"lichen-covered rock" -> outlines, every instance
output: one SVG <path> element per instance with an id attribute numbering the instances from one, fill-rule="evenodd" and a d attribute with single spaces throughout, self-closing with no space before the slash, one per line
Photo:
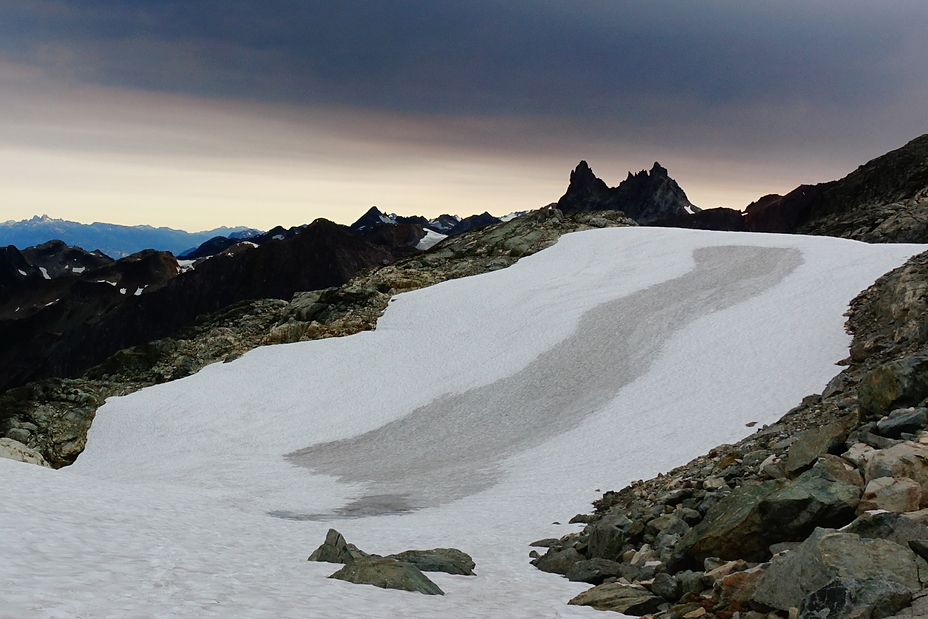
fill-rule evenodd
<path id="1" fill-rule="evenodd" d="M 928 355 L 913 355 L 878 366 L 862 378 L 858 388 L 859 400 L 862 408 L 873 415 L 878 416 L 884 415 L 897 408 L 917 405 L 928 396 Z"/>
<path id="2" fill-rule="evenodd" d="M 475 563 L 469 555 L 457 549 L 451 548 L 438 548 L 427 550 L 410 550 L 387 556 L 399 561 L 411 563 L 424 572 L 444 572 L 457 575 L 474 575 Z"/>
<path id="3" fill-rule="evenodd" d="M 656 612 L 658 608 L 665 601 L 661 597 L 654 595 L 644 587 L 640 585 L 617 583 L 607 583 L 597 586 L 578 595 L 568 602 L 572 605 L 582 605 L 589 606 L 598 610 L 609 610 L 631 615 L 639 616 Z"/>
<path id="4" fill-rule="evenodd" d="M 867 579 L 857 580 L 840 578 L 832 581 L 803 599 L 799 608 L 798 619 L 819 619 L 824 616 L 833 619 L 858 619 L 864 617 L 871 619 L 883 619 L 893 615 L 910 604 L 914 593 L 906 587 L 896 582 L 879 579 Z"/>
<path id="5" fill-rule="evenodd" d="M 877 580 L 896 583 L 907 589 L 911 594 L 921 589 L 918 567 L 914 553 L 908 548 L 887 540 L 862 538 L 854 534 L 825 529 L 818 529 L 800 546 L 782 556 L 776 557 L 760 579 L 753 600 L 771 607 L 785 611 L 793 607 L 799 608 L 806 597 L 838 579 L 854 581 Z"/>
<path id="6" fill-rule="evenodd" d="M 308 561 L 312 561 L 347 564 L 370 555 L 358 549 L 355 545 L 348 543 L 342 535 L 334 529 L 329 529 L 325 541 L 309 556 Z"/>
<path id="7" fill-rule="evenodd" d="M 444 595 L 443 591 L 414 565 L 385 557 L 367 556 L 356 559 L 328 577 L 358 584 L 368 584 L 384 588 L 418 592 L 430 595 Z"/>

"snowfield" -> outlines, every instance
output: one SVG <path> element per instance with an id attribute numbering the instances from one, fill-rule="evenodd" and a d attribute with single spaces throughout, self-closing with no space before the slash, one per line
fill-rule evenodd
<path id="1" fill-rule="evenodd" d="M 565 604 L 588 586 L 538 571 L 528 563 L 529 542 L 579 529 L 565 522 L 607 491 L 679 465 L 719 444 L 749 435 L 748 422 L 772 423 L 808 394 L 821 391 L 848 352 L 843 313 L 856 293 L 926 246 L 868 244 L 831 238 L 620 227 L 577 233 L 507 269 L 396 296 L 373 333 L 256 349 L 232 363 L 211 365 L 192 377 L 109 400 L 97 413 L 86 450 L 72 467 L 57 471 L 0 459 L 0 475 L 6 492 L 0 508 L 0 617 L 112 618 L 225 617 L 508 618 L 603 617 L 599 611 Z M 415 548 L 456 547 L 474 556 L 477 577 L 428 574 L 445 592 L 444 597 L 392 591 L 327 579 L 339 566 L 305 561 L 333 526 L 366 552 L 387 554 Z"/>

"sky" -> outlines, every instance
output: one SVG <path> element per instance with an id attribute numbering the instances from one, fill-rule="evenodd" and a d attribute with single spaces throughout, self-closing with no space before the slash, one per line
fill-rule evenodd
<path id="1" fill-rule="evenodd" d="M 263 229 L 307 223 L 320 216 L 350 224 L 371 206 L 406 215 L 506 213 L 554 203 L 565 191 L 571 169 L 583 158 L 611 186 L 659 160 L 697 206 L 742 208 L 762 195 L 842 177 L 860 165 L 928 131 L 928 3 L 909 1 L 769 1 L 446 0 L 360 1 L 269 0 L 3 0 L 0 13 L 0 221 L 42 214 L 88 223 L 151 224 L 193 230 L 240 224 Z"/>

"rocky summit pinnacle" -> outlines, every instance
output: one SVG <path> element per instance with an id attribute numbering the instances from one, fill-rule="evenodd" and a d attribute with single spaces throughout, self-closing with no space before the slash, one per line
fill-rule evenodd
<path id="1" fill-rule="evenodd" d="M 559 209 L 566 213 L 605 210 L 620 210 L 639 223 L 650 223 L 664 218 L 688 214 L 700 210 L 690 203 L 682 189 L 668 174 L 667 170 L 656 161 L 650 171 L 643 170 L 635 174 L 630 172 L 625 180 L 616 187 L 612 188 L 594 174 L 586 161 L 581 161 L 571 173 L 568 189 L 557 203 Z"/>

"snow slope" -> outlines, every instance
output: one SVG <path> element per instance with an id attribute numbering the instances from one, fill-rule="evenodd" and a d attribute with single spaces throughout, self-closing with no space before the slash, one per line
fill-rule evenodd
<path id="1" fill-rule="evenodd" d="M 642 228 L 618 228 L 576 233 L 506 269 L 397 296 L 375 330 L 350 337 L 255 349 L 233 363 L 213 365 L 188 378 L 110 400 L 97 414 L 85 452 L 72 467 L 57 472 L 0 459 L 0 476 L 7 491 L 0 512 L 0 617 L 600 617 L 596 610 L 567 606 L 565 601 L 588 586 L 535 570 L 528 562 L 529 541 L 566 534 L 581 525 L 560 525 L 606 491 L 676 466 L 720 443 L 745 437 L 748 422 L 770 423 L 833 377 L 848 345 L 842 315 L 851 297 L 925 246 L 871 245 L 841 239 Z M 326 579 L 338 566 L 305 561 L 332 526 L 365 551 L 386 554 L 413 548 L 458 547 L 475 557 L 477 577 L 430 574 L 446 596 L 390 591 Z M 444 333 L 439 342 L 422 334 Z"/>

